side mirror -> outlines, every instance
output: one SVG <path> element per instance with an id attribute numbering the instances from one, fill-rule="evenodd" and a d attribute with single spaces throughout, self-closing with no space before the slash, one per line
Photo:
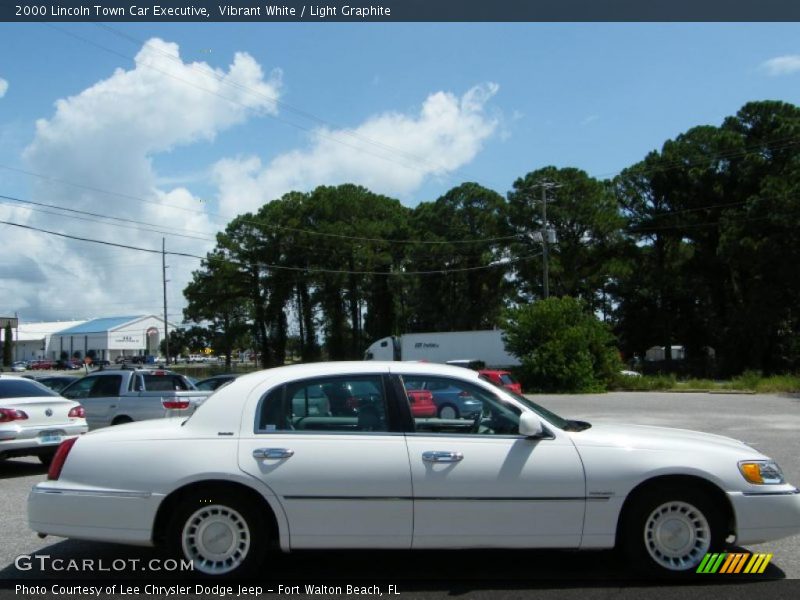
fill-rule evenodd
<path id="1" fill-rule="evenodd" d="M 520 418 L 519 427 L 519 434 L 529 439 L 541 439 L 545 434 L 541 421 L 537 415 L 529 412 L 523 412 Z"/>

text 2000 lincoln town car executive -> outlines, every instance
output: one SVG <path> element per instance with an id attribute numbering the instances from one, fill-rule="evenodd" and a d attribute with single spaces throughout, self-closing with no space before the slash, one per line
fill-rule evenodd
<path id="1" fill-rule="evenodd" d="M 716 435 L 654 427 L 597 425 L 564 419 L 518 395 L 497 387 L 465 369 L 432 364 L 360 362 L 311 364 L 278 368 L 242 376 L 212 395 L 190 418 L 146 421 L 100 430 L 61 444 L 46 481 L 35 486 L 29 497 L 29 522 L 33 531 L 65 537 L 143 545 L 164 544 L 194 563 L 195 570 L 211 575 L 232 575 L 252 570 L 269 549 L 349 548 L 440 549 L 481 547 L 602 549 L 620 546 L 639 567 L 664 575 L 694 570 L 707 552 L 720 549 L 731 534 L 739 545 L 779 539 L 800 532 L 800 496 L 771 459 L 738 441 Z M 404 389 L 450 386 L 483 403 L 481 412 L 468 418 L 414 418 Z"/>

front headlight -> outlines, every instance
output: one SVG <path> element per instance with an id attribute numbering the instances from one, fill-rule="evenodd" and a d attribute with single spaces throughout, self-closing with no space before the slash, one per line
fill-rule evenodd
<path id="1" fill-rule="evenodd" d="M 784 483 L 784 479 L 783 474 L 779 466 L 773 461 L 742 461 L 738 463 L 739 469 L 746 481 L 752 484 L 762 485 L 765 484 L 780 484 Z"/>

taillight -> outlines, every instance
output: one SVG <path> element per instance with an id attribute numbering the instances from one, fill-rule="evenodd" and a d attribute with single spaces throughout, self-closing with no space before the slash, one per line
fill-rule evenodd
<path id="1" fill-rule="evenodd" d="M 165 409 L 176 410 L 183 410 L 189 408 L 190 404 L 189 400 L 184 400 L 177 398 L 162 398 L 162 404 Z"/>
<path id="2" fill-rule="evenodd" d="M 0 423 L 11 422 L 11 421 L 22 420 L 28 419 L 28 415 L 23 411 L 15 409 L 5 408 L 0 408 Z"/>
<path id="3" fill-rule="evenodd" d="M 56 452 L 48 470 L 48 480 L 58 480 L 68 455 L 78 438 L 70 438 L 60 444 Z"/>
<path id="4" fill-rule="evenodd" d="M 84 407 L 80 406 L 76 406 L 70 410 L 68 414 L 68 418 L 85 418 L 85 411 Z"/>

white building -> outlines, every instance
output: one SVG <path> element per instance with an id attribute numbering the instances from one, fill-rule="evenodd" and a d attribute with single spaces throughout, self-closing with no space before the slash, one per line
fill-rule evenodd
<path id="1" fill-rule="evenodd" d="M 70 357 L 81 358 L 93 353 L 95 358 L 113 361 L 120 356 L 147 355 L 158 356 L 160 342 L 164 336 L 164 320 L 153 315 L 139 315 L 93 319 L 61 330 L 51 336 L 47 358 L 60 358 L 65 353 Z M 174 325 L 170 324 L 170 329 L 174 329 Z"/>
<path id="2" fill-rule="evenodd" d="M 86 321 L 59 321 L 57 322 L 19 323 L 18 329 L 12 329 L 14 344 L 14 360 L 58 359 L 57 355 L 53 353 L 53 349 L 49 347 L 53 334 L 68 328 L 78 326 Z"/>

